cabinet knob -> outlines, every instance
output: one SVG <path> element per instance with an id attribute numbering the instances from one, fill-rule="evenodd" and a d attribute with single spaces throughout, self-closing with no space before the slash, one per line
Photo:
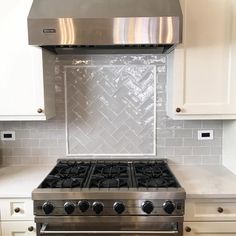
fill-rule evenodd
<path id="1" fill-rule="evenodd" d="M 16 213 L 19 213 L 21 209 L 18 207 L 14 209 L 15 214 Z"/>
<path id="2" fill-rule="evenodd" d="M 186 232 L 191 232 L 192 229 L 188 226 L 186 226 L 185 229 Z"/>
<path id="3" fill-rule="evenodd" d="M 217 211 L 220 213 L 223 213 L 224 209 L 222 207 L 218 207 Z"/>
<path id="4" fill-rule="evenodd" d="M 177 113 L 180 113 L 181 112 L 181 108 L 177 107 L 176 110 Z"/>
<path id="5" fill-rule="evenodd" d="M 34 228 L 33 226 L 29 226 L 28 229 L 29 232 L 31 232 L 35 229 Z"/>
<path id="6" fill-rule="evenodd" d="M 40 113 L 44 112 L 43 111 L 43 109 L 42 108 L 38 108 L 37 112 Z"/>

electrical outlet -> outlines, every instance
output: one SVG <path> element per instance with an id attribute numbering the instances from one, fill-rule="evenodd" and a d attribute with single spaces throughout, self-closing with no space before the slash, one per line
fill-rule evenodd
<path id="1" fill-rule="evenodd" d="M 1 140 L 6 141 L 14 141 L 15 139 L 15 131 L 1 131 Z"/>
<path id="2" fill-rule="evenodd" d="M 198 130 L 198 140 L 213 140 L 214 136 L 213 138 L 213 130 Z"/>

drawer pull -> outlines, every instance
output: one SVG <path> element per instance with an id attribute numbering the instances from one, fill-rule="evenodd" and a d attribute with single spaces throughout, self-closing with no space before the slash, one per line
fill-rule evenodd
<path id="1" fill-rule="evenodd" d="M 43 112 L 43 109 L 42 108 L 38 108 L 37 112 L 39 113 L 39 114 Z"/>
<path id="2" fill-rule="evenodd" d="M 177 113 L 180 113 L 181 112 L 181 108 L 177 107 L 176 110 Z"/>
<path id="3" fill-rule="evenodd" d="M 14 209 L 15 214 L 16 213 L 18 213 L 22 210 L 18 207 Z"/>
<path id="4" fill-rule="evenodd" d="M 218 207 L 217 211 L 220 213 L 223 213 L 224 209 L 222 207 Z"/>
<path id="5" fill-rule="evenodd" d="M 34 228 L 33 226 L 29 226 L 28 229 L 29 232 L 31 232 L 35 229 Z"/>
<path id="6" fill-rule="evenodd" d="M 186 232 L 191 232 L 192 229 L 188 226 L 186 226 L 185 229 Z"/>

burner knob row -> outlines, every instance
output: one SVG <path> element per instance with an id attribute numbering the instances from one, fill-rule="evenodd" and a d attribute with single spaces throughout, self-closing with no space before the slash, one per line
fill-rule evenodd
<path id="1" fill-rule="evenodd" d="M 166 213 L 171 214 L 174 212 L 175 208 L 175 204 L 171 201 L 166 201 L 163 205 L 163 209 Z M 143 212 L 144 212 L 148 214 L 149 214 L 154 210 L 154 206 L 152 202 L 150 201 L 146 201 L 142 203 L 142 208 Z"/>
<path id="2" fill-rule="evenodd" d="M 150 201 L 144 201 L 141 206 L 143 212 L 147 214 L 151 214 L 154 210 L 154 206 L 152 202 Z M 173 213 L 175 209 L 175 205 L 172 201 L 168 200 L 162 205 L 163 209 L 166 213 L 171 214 Z M 76 208 L 76 207 L 75 203 L 71 202 L 66 202 L 64 205 L 64 209 L 67 214 L 72 214 Z M 104 204 L 101 202 L 93 202 L 92 207 L 93 211 L 97 214 L 99 214 L 102 212 L 104 208 Z M 114 211 L 118 214 L 122 214 L 125 210 L 125 205 L 121 202 L 115 202 L 113 206 Z M 83 200 L 78 202 L 78 208 L 79 208 L 81 212 L 85 212 L 89 209 L 90 205 L 89 201 Z M 42 207 L 42 209 L 47 215 L 53 212 L 54 208 L 53 204 L 49 202 L 45 202 Z"/>

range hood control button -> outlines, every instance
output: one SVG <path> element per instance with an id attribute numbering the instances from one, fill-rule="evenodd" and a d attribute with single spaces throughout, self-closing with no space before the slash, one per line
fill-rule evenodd
<path id="1" fill-rule="evenodd" d="M 88 201 L 83 200 L 78 202 L 78 206 L 81 212 L 86 212 L 89 208 L 90 205 Z"/>
<path id="2" fill-rule="evenodd" d="M 150 201 L 144 201 L 142 204 L 142 208 L 143 212 L 147 213 L 148 214 L 149 214 L 153 211 L 154 207 L 152 202 Z"/>
<path id="3" fill-rule="evenodd" d="M 70 202 L 66 202 L 64 205 L 64 209 L 67 214 L 72 214 L 74 212 L 75 208 L 75 204 Z"/>
<path id="4" fill-rule="evenodd" d="M 43 210 L 45 214 L 49 214 L 52 213 L 53 209 L 54 211 L 54 206 L 49 202 L 45 202 L 42 207 Z"/>
<path id="5" fill-rule="evenodd" d="M 102 203 L 98 202 L 94 202 L 92 208 L 93 206 L 93 210 L 96 214 L 100 214 L 103 210 L 103 206 L 104 207 Z"/>

